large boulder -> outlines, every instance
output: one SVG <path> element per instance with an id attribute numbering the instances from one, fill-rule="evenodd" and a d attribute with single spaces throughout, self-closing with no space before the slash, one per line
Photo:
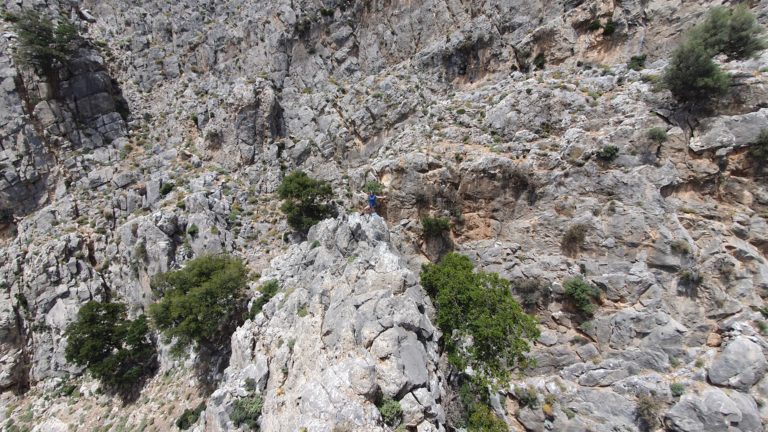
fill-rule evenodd
<path id="1" fill-rule="evenodd" d="M 768 364 L 760 346 L 745 337 L 741 336 L 736 338 L 727 345 L 721 354 L 716 357 L 708 371 L 709 379 L 713 384 L 747 390 L 754 384 L 760 380 L 765 373 Z"/>
<path id="2" fill-rule="evenodd" d="M 678 432 L 710 432 L 733 431 L 751 432 L 763 431 L 757 407 L 754 401 L 750 396 L 735 392 L 730 397 L 720 389 L 711 389 L 704 391 L 701 395 L 687 394 L 666 414 L 667 425 L 670 430 Z"/>

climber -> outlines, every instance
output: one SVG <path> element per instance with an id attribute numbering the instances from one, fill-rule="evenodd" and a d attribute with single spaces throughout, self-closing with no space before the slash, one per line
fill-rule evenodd
<path id="1" fill-rule="evenodd" d="M 374 192 L 369 192 L 367 199 L 367 204 L 363 211 L 364 214 L 376 214 L 377 199 L 386 199 L 386 196 L 377 196 Z"/>

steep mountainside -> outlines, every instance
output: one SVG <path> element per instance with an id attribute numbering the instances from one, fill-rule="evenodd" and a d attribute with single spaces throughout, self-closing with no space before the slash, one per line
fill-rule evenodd
<path id="1" fill-rule="evenodd" d="M 375 403 L 381 395 L 400 401 L 406 430 L 452 430 L 461 425 L 456 372 L 449 367 L 434 321 L 434 307 L 419 282 L 420 265 L 454 250 L 471 257 L 477 268 L 512 279 L 516 297 L 537 317 L 542 334 L 531 350 L 537 364 L 492 391 L 491 406 L 513 431 L 653 431 L 643 413 L 651 394 L 660 428 L 676 431 L 762 431 L 768 414 L 768 329 L 764 299 L 768 294 L 768 190 L 762 165 L 749 153 L 768 120 L 768 50 L 743 62 L 716 58 L 733 79 L 730 91 L 707 115 L 686 118 L 658 80 L 685 31 L 702 20 L 715 1 L 247 0 L 176 1 L 5 0 L 4 9 L 15 14 L 23 8 L 70 17 L 87 40 L 49 80 L 15 61 L 18 40 L 9 21 L 0 24 L 0 214 L 0 259 L 0 420 L 6 430 L 173 430 L 181 412 L 207 402 L 194 430 L 238 430 L 230 417 L 235 400 L 256 392 L 263 397 L 262 431 L 388 430 Z M 161 340 L 160 368 L 135 401 L 126 405 L 98 390 L 99 384 L 65 359 L 65 330 L 87 300 L 121 299 L 136 317 L 157 299 L 149 284 L 153 275 L 180 267 L 190 258 L 223 252 L 242 257 L 259 278 L 249 283 L 250 296 L 267 280 L 279 280 L 281 291 L 233 334 L 228 368 L 198 377 L 194 352 L 179 360 Z M 298 168 L 331 183 L 339 216 L 319 223 L 305 239 L 289 230 L 275 192 L 284 176 Z M 591 319 L 581 318 L 565 294 L 564 281 L 579 274 L 602 291 L 602 302 Z M 381 181 L 386 196 L 379 216 L 361 216 L 366 181 Z M 450 218 L 450 233 L 425 237 L 420 220 L 426 215 Z M 747 2 L 760 23 L 768 25 L 768 2 Z M 628 60 L 646 54 L 645 66 L 628 68 Z"/>

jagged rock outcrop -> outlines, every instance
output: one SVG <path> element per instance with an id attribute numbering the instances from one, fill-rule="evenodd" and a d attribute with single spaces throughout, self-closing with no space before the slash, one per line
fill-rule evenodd
<path id="1" fill-rule="evenodd" d="M 380 217 L 354 214 L 323 222 L 311 229 L 306 242 L 290 247 L 286 254 L 276 258 L 262 276 L 262 281 L 277 280 L 283 288 L 260 313 L 237 330 L 232 339 L 232 357 L 223 383 L 211 397 L 205 416 L 205 431 L 229 430 L 233 427 L 227 415 L 235 398 L 246 395 L 246 379 L 252 379 L 265 400 L 261 429 L 279 431 L 307 430 L 328 432 L 345 427 L 349 430 L 386 430 L 375 403 L 383 397 L 399 400 L 404 412 L 403 425 L 423 431 L 443 430 L 445 415 L 440 404 L 443 380 L 438 367 L 438 330 L 430 323 L 431 303 L 412 272 L 408 269 L 398 251 L 392 246 L 388 229 Z"/>

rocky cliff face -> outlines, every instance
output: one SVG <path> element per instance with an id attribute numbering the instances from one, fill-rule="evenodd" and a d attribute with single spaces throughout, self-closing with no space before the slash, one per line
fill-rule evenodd
<path id="1" fill-rule="evenodd" d="M 330 1 L 99 2 L 95 1 L 4 2 L 10 12 L 26 6 L 71 16 L 89 40 L 58 73 L 56 88 L 13 62 L 14 37 L 0 39 L 0 208 L 13 210 L 17 220 L 3 226 L 0 265 L 0 379 L 3 420 L 38 430 L 66 430 L 68 425 L 169 430 L 183 409 L 208 401 L 197 430 L 229 430 L 232 401 L 246 394 L 246 378 L 254 380 L 265 399 L 263 430 L 384 430 L 374 399 L 383 394 L 401 401 L 406 427 L 420 431 L 451 429 L 450 371 L 440 361 L 439 332 L 429 323 L 433 309 L 418 284 L 419 264 L 454 249 L 471 257 L 479 268 L 516 280 L 517 294 L 537 315 L 543 335 L 532 351 L 538 365 L 496 392 L 493 409 L 515 430 L 642 430 L 637 403 L 653 391 L 665 428 L 676 431 L 763 430 L 767 389 L 763 306 L 768 286 L 766 205 L 768 192 L 749 150 L 766 121 L 768 55 L 722 66 L 735 77 L 731 92 L 708 117 L 682 124 L 669 95 L 655 86 L 675 43 L 715 2 Z M 161 354 L 161 370 L 134 404 L 121 408 L 64 359 L 64 330 L 84 301 L 106 297 L 124 299 L 136 315 L 154 300 L 148 279 L 197 255 L 223 252 L 239 255 L 265 280 L 278 279 L 282 292 L 233 335 L 231 364 L 210 396 L 187 370 L 192 364 Z M 290 235 L 273 193 L 285 173 L 300 168 L 333 184 L 342 217 L 319 224 L 304 242 Z M 579 274 L 602 290 L 604 299 L 593 320 L 581 321 L 564 297 L 563 280 Z M 374 178 L 384 184 L 388 198 L 379 218 L 359 217 L 361 186 Z M 427 214 L 452 218 L 451 235 L 425 241 L 418 220 Z M 539 405 L 520 406 L 516 388 L 534 388 Z M 636 72 L 625 67 L 630 55 L 648 54 L 647 66 Z M 618 147 L 618 157 L 610 162 L 597 156 L 608 144 Z M 574 226 L 586 234 L 583 243 L 562 241 Z M 614 33 L 589 29 L 593 21 L 615 23 Z M 760 22 L 767 23 L 765 3 L 752 7 Z M 648 138 L 651 127 L 667 131 L 665 140 Z M 77 398 L 60 391 L 69 385 L 77 386 Z M 673 395 L 670 384 L 682 384 L 683 396 Z"/>
<path id="2" fill-rule="evenodd" d="M 380 217 L 355 215 L 321 223 L 311 230 L 306 242 L 293 246 L 262 275 L 262 279 L 280 280 L 284 291 L 270 301 L 261 314 L 241 327 L 232 338 L 233 355 L 224 382 L 212 396 L 205 417 L 204 430 L 229 430 L 232 426 L 226 411 L 229 400 L 244 393 L 245 379 L 252 379 L 266 400 L 261 426 L 268 430 L 293 431 L 304 427 L 309 430 L 330 431 L 341 425 L 360 430 L 383 430 L 381 417 L 374 403 L 383 397 L 400 400 L 405 414 L 404 425 L 426 431 L 435 430 L 446 421 L 440 404 L 442 381 L 438 368 L 438 332 L 430 321 L 431 303 L 417 282 L 417 276 L 407 268 L 397 250 L 391 245 L 387 226 Z"/>

